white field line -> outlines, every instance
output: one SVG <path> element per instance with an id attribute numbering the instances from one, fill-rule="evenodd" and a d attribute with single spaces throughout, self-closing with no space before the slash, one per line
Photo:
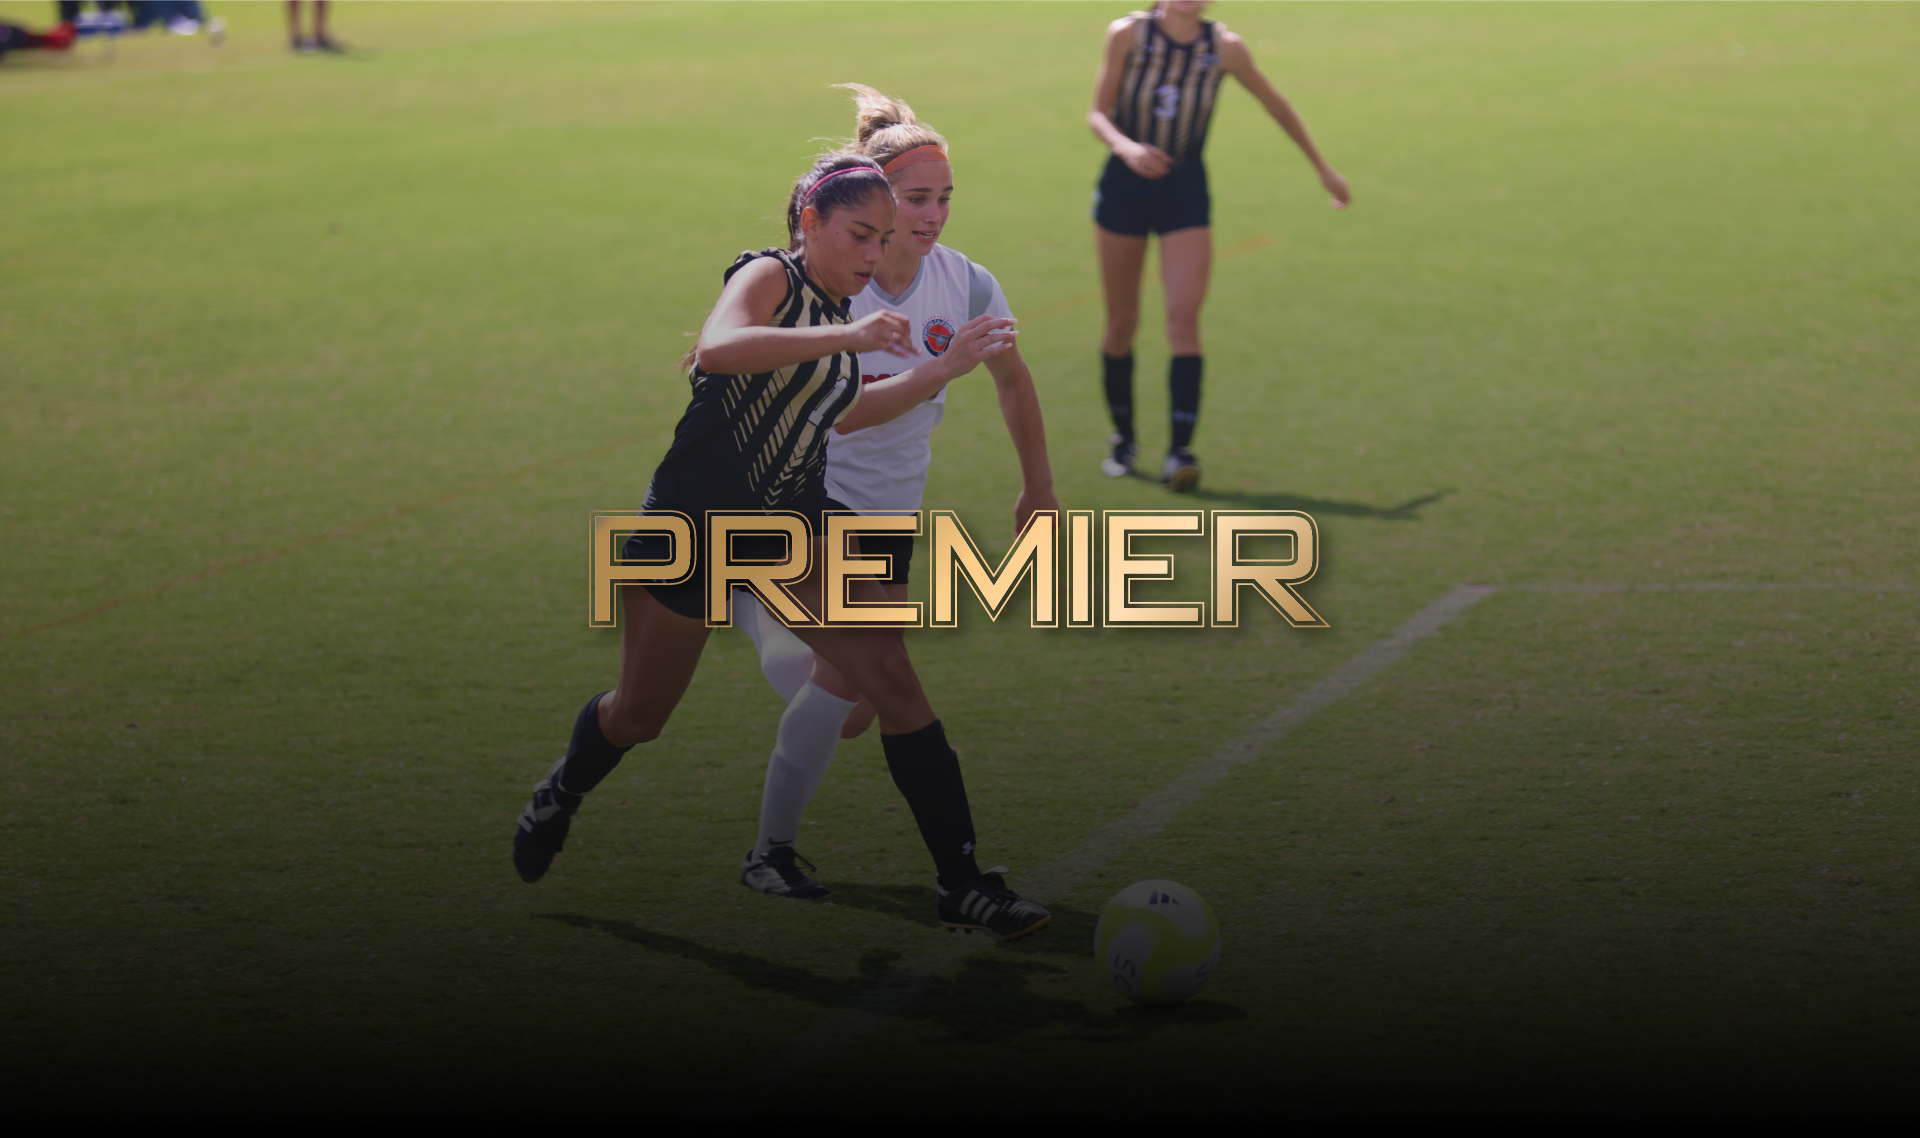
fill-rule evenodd
<path id="1" fill-rule="evenodd" d="M 1413 646 L 1492 593 L 1496 586 L 1462 584 L 1300 695 L 1142 801 L 1131 812 L 1100 830 L 1082 847 L 1024 877 L 1021 888 L 1039 899 L 1065 894 L 1131 844 L 1158 833 L 1200 795 L 1265 754 L 1318 711 L 1343 698 L 1379 672 L 1403 658 Z M 993 942 L 992 938 L 947 937 L 936 947 L 897 967 L 875 987 L 865 990 L 792 1042 L 777 1069 L 786 1071 L 823 1062 L 866 1035 L 872 1034 L 919 996 L 935 977 Z"/>
<path id="2" fill-rule="evenodd" d="M 1811 590 L 1856 591 L 1912 591 L 1920 586 L 1903 584 L 1797 583 L 1704 582 L 1700 583 L 1594 584 L 1518 584 L 1501 587 L 1518 591 L 1565 593 L 1605 593 L 1635 591 L 1788 591 Z"/>

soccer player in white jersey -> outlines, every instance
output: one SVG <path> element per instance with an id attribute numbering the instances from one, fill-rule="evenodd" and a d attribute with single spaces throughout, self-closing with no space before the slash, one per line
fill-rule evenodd
<path id="1" fill-rule="evenodd" d="M 926 385 L 895 394 L 893 377 L 945 352 L 952 337 L 976 317 L 1012 317 L 1005 295 L 990 273 L 940 242 L 954 184 L 944 138 L 918 121 L 910 107 L 869 87 L 846 84 L 855 94 L 858 122 L 854 149 L 881 164 L 896 197 L 895 236 L 870 285 L 852 299 L 855 317 L 888 310 L 906 315 L 914 336 L 911 355 L 883 350 L 861 353 L 860 364 L 869 399 L 880 394 L 916 400 L 917 406 L 880 425 L 833 435 L 828 445 L 827 493 L 839 506 L 859 510 L 918 510 L 921 506 L 932 454 L 931 435 L 943 417 L 947 395 L 944 385 Z M 742 884 L 763 893 L 806 898 L 826 897 L 829 890 L 803 873 L 794 845 L 805 806 L 830 762 L 839 740 L 860 734 L 873 719 L 873 710 L 840 675 L 755 602 L 736 606 L 736 621 L 754 637 L 766 679 L 789 705 L 782 717 L 765 781 L 759 837 L 741 869 Z M 1023 487 L 1015 504 L 1015 526 L 1024 526 L 1034 512 L 1060 509 L 1052 488 L 1042 417 L 1031 374 L 1014 346 L 986 360 L 1020 465 Z M 912 549 L 911 539 L 861 537 L 863 556 L 889 555 L 894 571 L 883 587 L 891 599 L 905 600 Z M 940 918 L 951 928 L 984 927 L 954 905 L 941 904 Z"/>

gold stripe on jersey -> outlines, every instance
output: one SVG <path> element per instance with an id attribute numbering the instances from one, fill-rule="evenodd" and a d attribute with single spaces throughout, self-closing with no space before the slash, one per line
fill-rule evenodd
<path id="1" fill-rule="evenodd" d="M 676 430 L 675 442 L 656 471 L 650 502 L 669 508 L 784 508 L 816 491 L 825 469 L 825 430 L 842 417 L 859 398 L 855 355 L 843 352 L 752 375 L 718 374 L 692 370 L 693 399 Z M 788 295 L 767 322 L 770 327 L 812 327 L 848 323 L 848 305 L 830 303 L 785 251 L 768 250 L 761 254 L 743 253 L 728 276 L 759 255 L 780 259 L 788 277 Z"/>
<path id="2" fill-rule="evenodd" d="M 1116 127 L 1128 137 L 1163 150 L 1178 164 L 1200 155 L 1225 69 L 1218 51 L 1217 24 L 1203 19 L 1200 33 L 1192 43 L 1181 45 L 1168 38 L 1153 13 L 1135 13 L 1135 38 L 1122 78 L 1119 95 L 1109 113 Z"/>
<path id="3" fill-rule="evenodd" d="M 787 388 L 804 375 L 803 387 L 783 404 L 781 413 L 753 464 L 753 482 L 757 485 L 783 449 L 802 412 L 829 377 L 844 379 L 847 373 L 841 366 L 841 354 L 837 353 L 828 359 L 810 361 L 785 369 L 776 378 L 776 382 Z M 767 498 L 777 500 L 788 481 L 799 473 L 812 460 L 813 424 L 809 421 L 791 449 L 788 460 L 774 480 L 764 485 Z M 819 303 L 808 301 L 812 325 L 826 322 Z"/>

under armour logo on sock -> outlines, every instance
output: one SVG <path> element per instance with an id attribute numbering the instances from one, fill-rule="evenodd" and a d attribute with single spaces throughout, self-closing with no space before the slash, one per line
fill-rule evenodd
<path id="1" fill-rule="evenodd" d="M 974 852 L 975 843 L 970 840 L 963 844 L 961 851 L 964 855 L 970 855 Z"/>

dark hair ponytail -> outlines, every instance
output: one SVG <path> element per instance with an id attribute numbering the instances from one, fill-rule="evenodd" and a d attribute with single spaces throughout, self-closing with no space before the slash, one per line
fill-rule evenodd
<path id="1" fill-rule="evenodd" d="M 881 168 L 873 159 L 855 153 L 840 151 L 821 156 L 810 170 L 796 182 L 790 194 L 787 212 L 790 251 L 799 250 L 801 243 L 801 215 L 804 208 L 811 206 L 824 218 L 837 210 L 863 202 L 875 191 L 892 193 Z"/>
<path id="2" fill-rule="evenodd" d="M 811 206 L 824 218 L 838 209 L 859 204 L 876 191 L 886 193 L 891 201 L 891 189 L 881 168 L 873 159 L 852 152 L 836 151 L 819 157 L 811 169 L 796 182 L 790 194 L 787 211 L 790 252 L 799 250 L 802 238 L 800 220 L 803 208 Z M 697 345 L 680 357 L 679 366 L 684 369 L 693 367 L 696 363 Z"/>

